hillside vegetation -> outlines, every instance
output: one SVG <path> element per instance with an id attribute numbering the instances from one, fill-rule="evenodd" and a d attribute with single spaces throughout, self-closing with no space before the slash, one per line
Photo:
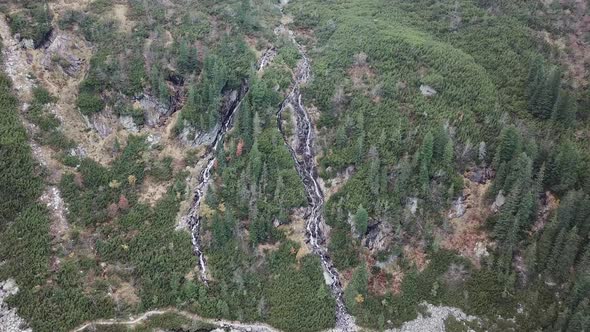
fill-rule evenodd
<path id="1" fill-rule="evenodd" d="M 20 291 L 6 300 L 34 331 L 67 331 L 97 319 L 124 318 L 151 310 L 172 308 L 207 318 L 266 323 L 283 331 L 319 331 L 340 326 L 335 312 L 351 313 L 358 328 L 377 330 L 392 329 L 425 313 L 425 303 L 455 307 L 479 319 L 470 321 L 447 318 L 446 331 L 582 331 L 590 329 L 590 146 L 588 69 L 579 53 L 590 44 L 587 25 L 590 7 L 578 1 L 412 0 L 292 0 L 288 3 L 264 0 L 190 1 L 95 0 L 91 1 L 13 1 L 0 5 L 0 13 L 18 44 L 6 46 L 4 64 L 20 58 L 31 71 L 19 74 L 32 83 L 31 92 L 13 83 L 15 72 L 0 73 L 0 281 L 14 279 Z M 210 158 L 214 158 L 205 196 L 197 210 L 202 219 L 197 234 L 207 265 L 204 283 L 186 219 Z M 310 172 L 321 184 L 320 237 L 310 237 L 313 199 L 301 167 L 311 154 Z M 188 328 L 190 321 L 170 313 L 138 325 L 136 330 Z M 285 107 L 301 83 L 302 105 L 311 122 L 309 134 L 295 106 Z M 327 259 L 334 264 L 342 285 L 344 306 L 334 297 L 335 281 L 326 272 Z M 311 78 L 305 84 L 299 75 L 305 59 L 310 61 Z M 47 192 L 53 192 L 63 204 L 47 204 Z M 272 54 L 265 66 L 259 66 L 262 55 Z M 327 251 L 318 255 L 312 239 Z M 103 330 L 127 330 L 114 324 Z M 219 130 L 230 119 L 227 132 Z"/>

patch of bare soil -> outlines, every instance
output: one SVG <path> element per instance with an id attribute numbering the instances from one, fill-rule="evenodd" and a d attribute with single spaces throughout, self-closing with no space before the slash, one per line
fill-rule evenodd
<path id="1" fill-rule="evenodd" d="M 532 232 L 533 234 L 538 232 L 544 228 L 552 211 L 555 211 L 559 206 L 559 199 L 550 192 L 546 191 L 542 199 L 541 203 L 541 207 L 537 215 L 536 221 L 532 228 Z"/>
<path id="2" fill-rule="evenodd" d="M 403 246 L 404 257 L 411 262 L 413 262 L 419 271 L 423 271 L 429 262 L 426 253 L 424 249 L 424 243 L 418 243 L 411 245 L 407 244 Z"/>
<path id="3" fill-rule="evenodd" d="M 298 208 L 293 211 L 290 217 L 291 221 L 289 224 L 282 225 L 277 228 L 283 230 L 288 239 L 300 245 L 296 255 L 297 260 L 311 253 L 308 246 L 305 241 L 305 231 L 306 227 L 305 212 L 305 208 Z"/>
<path id="4" fill-rule="evenodd" d="M 52 222 L 50 226 L 50 233 L 54 240 L 54 242 L 60 242 L 66 239 L 69 229 L 69 225 L 66 218 L 67 208 L 61 196 L 58 188 L 54 186 L 51 186 L 46 188 L 46 189 L 40 198 L 41 202 L 46 205 L 51 215 Z"/>
<path id="5" fill-rule="evenodd" d="M 134 25 L 135 27 L 135 22 L 132 21 L 127 18 L 128 6 L 125 4 L 114 4 L 112 10 L 115 18 L 119 21 L 120 25 L 120 29 L 124 32 L 128 33 L 132 32 Z"/>
<path id="6" fill-rule="evenodd" d="M 376 75 L 372 68 L 369 65 L 367 61 L 367 55 L 362 52 L 355 55 L 353 64 L 348 70 L 348 75 L 351 79 L 353 88 L 357 90 L 365 90 L 367 93 L 372 84 L 372 82 Z"/>
<path id="7" fill-rule="evenodd" d="M 328 201 L 331 196 L 340 191 L 341 188 L 343 187 L 353 174 L 355 170 L 353 166 L 349 166 L 342 172 L 337 173 L 335 177 L 325 180 L 319 177 L 319 182 L 321 186 L 322 192 L 323 190 L 325 196 L 325 200 Z"/>
<path id="8" fill-rule="evenodd" d="M 587 0 L 573 0 L 569 1 L 560 1 L 561 5 L 568 3 L 567 9 L 559 11 L 559 14 L 553 24 L 561 30 L 569 31 L 560 35 L 550 33 L 546 31 L 540 32 L 540 36 L 550 45 L 554 47 L 558 52 L 560 62 L 564 64 L 567 69 L 567 73 L 571 80 L 572 86 L 576 89 L 584 89 L 589 86 L 590 52 L 590 41 L 588 37 L 590 33 L 590 16 L 588 8 L 589 4 Z M 552 0 L 544 4 L 548 9 L 552 4 Z M 547 15 L 549 14 L 541 12 L 540 15 Z"/>
<path id="9" fill-rule="evenodd" d="M 468 259 L 476 266 L 480 266 L 480 259 L 487 254 L 486 247 L 492 242 L 482 227 L 488 217 L 491 213 L 491 209 L 486 203 L 485 196 L 491 182 L 483 184 L 465 178 L 465 188 L 463 192 L 465 210 L 464 214 L 458 217 L 451 218 L 449 221 L 451 228 L 450 234 L 440 234 L 443 239 L 441 244 L 444 249 L 455 250 Z"/>
<path id="10" fill-rule="evenodd" d="M 112 293 L 112 297 L 116 304 L 118 305 L 121 303 L 131 306 L 137 305 L 141 301 L 137 294 L 135 289 L 130 283 L 126 282 L 120 282 L 114 289 Z"/>
<path id="11" fill-rule="evenodd" d="M 143 183 L 139 192 L 139 202 L 148 204 L 154 207 L 158 200 L 162 198 L 167 191 L 168 188 L 171 183 L 170 181 L 162 182 L 157 181 L 149 176 L 145 178 Z"/>
<path id="12" fill-rule="evenodd" d="M 0 37 L 2 38 L 4 46 L 2 51 L 4 60 L 3 67 L 7 74 L 11 79 L 20 101 L 24 103 L 29 102 L 32 95 L 32 89 L 35 84 L 29 72 L 30 65 L 35 63 L 31 56 L 32 54 L 24 50 L 13 37 L 4 16 L 0 16 Z M 69 225 L 66 218 L 67 208 L 61 196 L 59 189 L 55 186 L 48 186 L 45 190 L 39 200 L 46 205 L 50 213 L 51 221 L 50 230 L 53 240 L 52 247 L 54 252 L 57 251 L 57 246 L 68 237 Z M 61 178 L 63 166 L 52 157 L 52 151 L 48 147 L 39 145 L 30 139 L 29 142 L 34 157 L 41 166 L 45 168 L 48 174 L 47 179 L 50 183 L 57 184 Z M 37 130 L 36 126 L 29 122 L 21 115 L 21 120 L 25 126 L 29 137 L 32 137 Z M 60 262 L 55 255 L 52 259 L 53 262 Z"/>

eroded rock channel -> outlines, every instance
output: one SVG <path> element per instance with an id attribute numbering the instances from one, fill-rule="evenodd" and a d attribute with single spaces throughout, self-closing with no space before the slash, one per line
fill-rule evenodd
<path id="1" fill-rule="evenodd" d="M 234 97 L 226 101 L 223 106 L 221 124 L 214 129 L 214 136 L 204 159 L 206 159 L 206 165 L 201 172 L 199 178 L 198 183 L 193 192 L 193 199 L 187 214 L 185 217 L 185 221 L 190 230 L 193 250 L 198 260 L 201 279 L 206 286 L 208 283 L 206 259 L 202 248 L 200 236 L 202 217 L 200 213 L 200 205 L 205 195 L 211 175 L 211 170 L 215 164 L 216 152 L 219 145 L 223 145 L 223 139 L 225 134 L 232 128 L 233 122 L 233 118 L 241 106 L 241 104 L 249 89 L 249 82 L 243 81 L 238 91 L 233 92 Z M 268 65 L 276 53 L 275 48 L 268 48 L 261 57 L 257 65 L 257 69 L 260 73 Z"/>
<path id="2" fill-rule="evenodd" d="M 336 302 L 336 328 L 345 331 L 357 331 L 354 319 L 347 311 L 344 303 L 343 288 L 338 272 L 331 259 L 325 245 L 327 240 L 322 231 L 322 226 L 324 222 L 323 211 L 325 201 L 323 192 L 317 180 L 317 168 L 313 143 L 314 137 L 312 122 L 303 102 L 300 89 L 303 84 L 307 83 L 311 76 L 311 70 L 310 63 L 303 46 L 297 42 L 292 31 L 285 25 L 281 25 L 274 30 L 276 34 L 286 33 L 297 48 L 301 58 L 294 73 L 294 81 L 292 89 L 281 105 L 277 113 L 277 122 L 286 144 L 294 161 L 298 173 L 304 185 L 309 205 L 306 219 L 306 240 L 312 252 L 319 257 L 326 281 L 329 285 Z M 296 118 L 296 134 L 298 143 L 295 148 L 291 145 L 283 127 L 282 114 L 285 109 L 292 109 Z"/>

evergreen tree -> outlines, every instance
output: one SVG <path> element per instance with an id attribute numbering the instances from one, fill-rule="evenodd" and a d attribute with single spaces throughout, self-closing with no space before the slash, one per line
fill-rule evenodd
<path id="1" fill-rule="evenodd" d="M 565 281 L 573 265 L 578 251 L 580 239 L 577 233 L 577 229 L 578 228 L 574 227 L 568 232 L 567 236 L 566 241 L 561 254 L 561 258 L 557 262 L 554 277 L 561 281 Z"/>
<path id="2" fill-rule="evenodd" d="M 445 148 L 449 140 L 448 135 L 445 130 L 443 126 L 437 126 L 433 134 L 433 152 L 432 156 L 433 160 L 438 161 L 443 161 L 444 156 L 445 152 Z"/>
<path id="3" fill-rule="evenodd" d="M 340 148 L 344 148 L 347 144 L 348 143 L 348 139 L 344 126 L 339 126 L 336 132 L 335 136 L 335 140 L 336 146 Z"/>
<path id="4" fill-rule="evenodd" d="M 255 140 L 249 155 L 249 161 L 251 166 L 251 170 L 252 172 L 251 177 L 254 183 L 256 184 L 260 178 L 262 171 L 262 155 L 258 148 L 258 144 Z"/>
<path id="5" fill-rule="evenodd" d="M 244 102 L 241 107 L 242 108 L 239 114 L 239 126 L 238 126 L 241 136 L 244 140 L 245 146 L 249 148 L 253 144 L 252 121 L 251 108 L 248 102 Z"/>
<path id="6" fill-rule="evenodd" d="M 559 230 L 559 224 L 556 218 L 553 218 L 553 220 L 545 226 L 545 228 L 538 243 L 537 250 L 537 259 L 536 259 L 538 270 L 539 272 L 544 271 L 550 258 L 551 252 L 555 238 Z"/>
<path id="7" fill-rule="evenodd" d="M 557 153 L 552 160 L 549 171 L 547 182 L 556 193 L 563 193 L 570 189 L 573 189 L 578 179 L 579 160 L 580 160 L 579 154 L 577 149 L 573 143 L 567 141 L 558 146 Z"/>
<path id="8" fill-rule="evenodd" d="M 419 174 L 420 182 L 423 188 L 423 192 L 427 192 L 430 180 L 430 172 L 433 154 L 433 136 L 431 132 L 428 132 L 425 136 L 421 145 L 418 156 L 419 160 Z"/>
<path id="9" fill-rule="evenodd" d="M 368 289 L 368 274 L 365 262 L 361 262 L 360 266 L 354 271 L 352 278 L 350 282 L 347 286 L 344 292 L 344 297 L 346 305 L 350 310 L 354 311 L 361 299 L 366 298 Z"/>
<path id="10" fill-rule="evenodd" d="M 576 271 L 577 275 L 590 275 L 590 243 L 588 243 L 581 257 L 576 266 Z"/>
<path id="11" fill-rule="evenodd" d="M 537 97 L 537 102 L 536 102 L 532 111 L 534 116 L 544 119 L 550 118 L 559 93 L 560 86 L 561 80 L 561 71 L 558 69 L 553 69 L 545 81 L 543 87 L 541 91 L 541 95 Z"/>
<path id="12" fill-rule="evenodd" d="M 364 209 L 362 205 L 359 205 L 355 214 L 354 219 L 355 224 L 355 228 L 361 237 L 366 233 L 368 225 L 368 213 L 366 209 Z"/>
<path id="13" fill-rule="evenodd" d="M 379 191 L 381 186 L 381 175 L 380 173 L 381 165 L 378 152 L 375 146 L 372 146 L 370 149 L 368 154 L 370 163 L 369 168 L 368 180 L 371 191 L 375 196 L 379 195 Z"/>
<path id="14" fill-rule="evenodd" d="M 557 267 L 559 261 L 561 257 L 561 253 L 564 247 L 566 240 L 567 233 L 565 229 L 561 229 L 556 238 L 554 242 L 551 250 L 551 254 L 548 261 L 547 270 L 551 275 L 555 275 L 560 272 Z"/>
<path id="15" fill-rule="evenodd" d="M 565 128 L 569 128 L 573 126 L 575 122 L 576 114 L 576 106 L 575 101 L 571 95 L 567 92 L 561 90 L 553 108 L 551 118 L 553 122 L 562 126 Z"/>
<path id="16" fill-rule="evenodd" d="M 527 80 L 527 88 L 525 94 L 525 96 L 529 102 L 529 106 L 530 105 L 533 97 L 540 86 L 544 81 L 542 56 L 536 56 L 530 60 L 529 66 L 529 70 Z"/>
<path id="17" fill-rule="evenodd" d="M 514 126 L 508 126 L 501 131 L 499 143 L 494 161 L 494 164 L 497 168 L 501 163 L 505 162 L 507 163 L 514 158 L 520 148 L 520 139 L 519 134 L 517 130 Z"/>
<path id="18" fill-rule="evenodd" d="M 198 56 L 196 48 L 190 46 L 187 41 L 183 40 L 179 45 L 178 68 L 181 73 L 189 73 L 195 70 L 198 64 Z"/>
<path id="19" fill-rule="evenodd" d="M 444 149 L 443 156 L 443 167 L 447 173 L 447 177 L 449 177 L 449 179 L 451 174 L 453 171 L 454 167 L 454 151 L 453 142 L 449 139 L 446 144 Z"/>

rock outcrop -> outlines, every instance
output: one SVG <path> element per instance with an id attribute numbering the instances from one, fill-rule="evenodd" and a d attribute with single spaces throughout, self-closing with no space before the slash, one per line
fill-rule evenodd
<path id="1" fill-rule="evenodd" d="M 32 329 L 27 327 L 26 323 L 17 313 L 17 308 L 9 308 L 5 301 L 8 297 L 17 293 L 19 289 L 13 279 L 8 279 L 0 282 L 0 332 L 32 332 Z"/>

